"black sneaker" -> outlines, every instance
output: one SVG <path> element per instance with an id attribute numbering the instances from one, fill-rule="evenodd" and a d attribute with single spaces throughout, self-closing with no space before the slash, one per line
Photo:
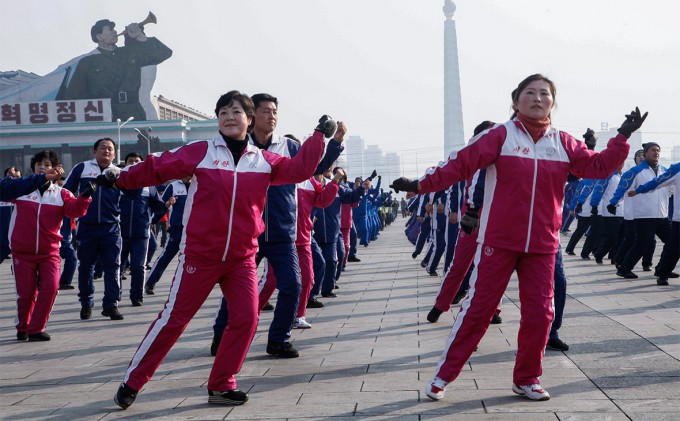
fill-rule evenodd
<path id="1" fill-rule="evenodd" d="M 597 258 L 596 256 L 595 261 L 596 263 L 600 265 L 604 264 L 603 260 L 601 259 L 603 258 Z"/>
<path id="2" fill-rule="evenodd" d="M 465 291 L 461 294 L 457 294 L 454 298 L 452 302 L 453 305 L 457 304 L 465 298 L 467 294 L 467 291 Z"/>
<path id="3" fill-rule="evenodd" d="M 502 323 L 502 319 L 499 315 L 495 314 L 494 314 L 491 320 L 490 324 L 498 324 Z"/>
<path id="4" fill-rule="evenodd" d="M 338 295 L 333 292 L 331 291 L 332 292 L 322 293 L 322 297 L 327 298 L 336 298 L 337 296 Z"/>
<path id="5" fill-rule="evenodd" d="M 121 383 L 121 384 L 114 398 L 114 402 L 123 409 L 127 409 L 135 401 L 138 392 L 129 387 L 125 383 Z"/>
<path id="6" fill-rule="evenodd" d="M 262 311 L 270 311 L 274 310 L 275 307 L 271 304 L 268 301 L 263 307 Z"/>
<path id="7" fill-rule="evenodd" d="M 570 250 L 565 250 L 565 253 L 568 255 L 574 256 L 575 254 L 575 252 Z"/>
<path id="8" fill-rule="evenodd" d="M 76 288 L 73 285 L 69 284 L 60 284 L 59 286 L 59 290 L 72 290 Z"/>
<path id="9" fill-rule="evenodd" d="M 631 271 L 623 272 L 625 271 L 620 270 L 618 271 L 617 271 L 616 275 L 622 277 L 626 279 L 636 279 L 639 277 Z"/>
<path id="10" fill-rule="evenodd" d="M 82 307 L 80 313 L 80 319 L 82 320 L 86 320 L 91 318 L 92 311 L 92 307 L 88 307 Z"/>
<path id="11" fill-rule="evenodd" d="M 311 298 L 307 303 L 306 308 L 323 308 L 324 306 L 324 304 L 316 299 L 317 298 Z"/>
<path id="12" fill-rule="evenodd" d="M 585 256 L 581 255 L 581 259 L 584 260 L 591 260 L 590 256 Z"/>
<path id="13" fill-rule="evenodd" d="M 212 357 L 216 356 L 217 352 L 218 349 L 221 342 L 221 336 L 214 336 L 212 341 L 210 351 Z"/>
<path id="14" fill-rule="evenodd" d="M 643 266 L 643 271 L 647 272 L 652 271 L 652 270 L 651 266 Z"/>
<path id="15" fill-rule="evenodd" d="M 666 277 L 659 277 L 657 280 L 657 285 L 664 286 L 665 286 L 669 285 L 668 278 Z"/>
<path id="16" fill-rule="evenodd" d="M 299 353 L 293 346 L 290 342 L 268 342 L 266 352 L 271 355 L 283 358 L 295 358 L 299 357 Z"/>
<path id="17" fill-rule="evenodd" d="M 106 317 L 110 317 L 111 320 L 122 320 L 124 319 L 123 315 L 119 312 L 117 307 L 111 307 L 107 308 L 104 308 L 101 313 L 101 315 Z"/>
<path id="18" fill-rule="evenodd" d="M 339 285 L 337 283 L 334 287 L 334 289 L 340 289 Z"/>
<path id="19" fill-rule="evenodd" d="M 670 272 L 672 273 L 668 274 L 668 278 L 680 278 L 680 274 L 674 272 Z"/>
<path id="20" fill-rule="evenodd" d="M 423 268 L 427 267 L 427 264 L 428 262 L 424 260 L 422 262 L 421 260 L 420 266 Z"/>
<path id="21" fill-rule="evenodd" d="M 50 335 L 45 332 L 39 332 L 41 333 L 32 334 L 28 334 L 28 341 L 30 342 L 45 341 L 50 341 L 51 339 Z"/>
<path id="22" fill-rule="evenodd" d="M 433 307 L 430 311 L 427 316 L 427 320 L 431 323 L 436 323 L 442 313 L 443 312 L 435 307 Z"/>
<path id="23" fill-rule="evenodd" d="M 549 339 L 547 343 L 546 348 L 551 350 L 562 351 L 568 351 L 570 347 L 566 343 L 559 339 Z"/>
<path id="24" fill-rule="evenodd" d="M 216 391 L 209 391 L 209 397 L 208 402 L 209 404 L 224 405 L 241 405 L 248 401 L 248 394 L 237 389 L 231 390 L 222 392 Z"/>
<path id="25" fill-rule="evenodd" d="M 16 335 L 18 341 L 26 341 L 28 340 L 28 336 L 27 332 L 20 332 L 18 331 Z"/>
<path id="26" fill-rule="evenodd" d="M 361 260 L 355 256 L 349 256 L 347 260 L 349 262 L 361 262 Z"/>
<path id="27" fill-rule="evenodd" d="M 436 270 L 434 271 L 429 272 L 429 275 L 432 276 L 439 276 L 438 272 Z"/>
<path id="28" fill-rule="evenodd" d="M 416 259 L 418 255 L 418 254 L 414 252 L 415 253 L 411 253 L 413 254 L 411 255 L 413 259 Z"/>
<path id="29" fill-rule="evenodd" d="M 145 293 L 148 295 L 154 295 L 155 293 L 155 286 L 147 284 L 145 286 Z"/>
<path id="30" fill-rule="evenodd" d="M 131 303 L 133 307 L 138 307 L 143 306 L 143 300 L 141 299 L 131 299 Z"/>

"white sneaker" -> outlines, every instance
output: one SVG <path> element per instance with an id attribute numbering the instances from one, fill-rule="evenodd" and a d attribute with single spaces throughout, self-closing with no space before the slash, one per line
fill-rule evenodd
<path id="1" fill-rule="evenodd" d="M 312 327 L 312 325 L 306 321 L 305 317 L 298 317 L 300 318 L 296 318 L 294 323 L 293 328 L 298 329 L 308 329 Z"/>
<path id="2" fill-rule="evenodd" d="M 548 392 L 543 389 L 540 384 L 535 384 L 529 385 L 519 386 L 513 383 L 512 388 L 514 393 L 528 397 L 530 399 L 540 401 L 549 400 L 550 396 Z"/>
<path id="3" fill-rule="evenodd" d="M 445 388 L 448 383 L 438 377 L 434 377 L 426 386 L 424 391 L 427 396 L 433 400 L 439 400 L 443 398 L 445 393 Z"/>

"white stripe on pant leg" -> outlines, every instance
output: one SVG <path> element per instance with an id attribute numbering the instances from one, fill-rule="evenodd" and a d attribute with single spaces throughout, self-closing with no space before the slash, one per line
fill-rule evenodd
<path id="1" fill-rule="evenodd" d="M 161 330 L 166 326 L 174 308 L 176 302 L 177 292 L 182 282 L 183 275 L 184 255 L 182 254 L 179 259 L 178 266 L 172 284 L 167 304 L 162 312 L 160 317 L 155 323 L 152 330 L 146 335 L 133 357 L 124 379 L 123 382 L 127 383 L 131 374 L 137 367 L 155 341 Z"/>
<path id="2" fill-rule="evenodd" d="M 469 281 L 469 287 L 467 296 L 461 305 L 461 309 L 457 316 L 448 338 L 447 339 L 445 348 L 441 355 L 436 368 L 435 373 L 439 372 L 442 366 L 446 361 L 446 357 L 451 346 L 464 320 L 470 305 L 471 300 L 474 298 L 475 292 L 475 287 L 482 248 L 482 244 L 478 244 L 473 263 L 475 265 Z"/>

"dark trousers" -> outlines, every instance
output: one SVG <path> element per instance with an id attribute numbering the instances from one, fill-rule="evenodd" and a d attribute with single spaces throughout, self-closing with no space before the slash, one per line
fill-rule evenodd
<path id="1" fill-rule="evenodd" d="M 357 249 L 357 233 L 356 229 L 354 225 L 353 224 L 350 230 L 350 243 L 349 256 L 352 257 L 356 257 Z"/>
<path id="2" fill-rule="evenodd" d="M 345 258 L 345 254 L 344 239 L 341 232 L 338 237 L 336 248 L 337 252 L 337 262 L 335 276 L 336 282 L 340 278 L 343 267 L 343 263 Z"/>
<path id="3" fill-rule="evenodd" d="M 457 223 L 453 224 L 448 221 L 448 225 L 446 239 L 446 247 L 444 267 L 444 272 L 447 272 L 453 260 L 459 229 L 459 224 Z"/>
<path id="4" fill-rule="evenodd" d="M 565 251 L 569 253 L 573 253 L 574 249 L 578 242 L 582 237 L 585 233 L 590 225 L 591 221 L 591 217 L 585 217 L 577 216 L 577 228 L 572 234 L 568 243 Z"/>
<path id="5" fill-rule="evenodd" d="M 654 238 L 655 234 L 665 244 L 662 254 L 662 260 L 665 254 L 669 253 L 671 232 L 671 222 L 666 218 L 642 218 L 633 220 L 634 224 L 634 231 L 635 239 L 633 244 L 621 264 L 620 271 L 625 272 L 631 271 L 647 251 L 654 249 L 655 242 Z M 645 263 L 643 258 L 643 265 Z"/>
<path id="6" fill-rule="evenodd" d="M 320 283 L 321 287 L 321 294 L 327 294 L 333 291 L 335 286 L 335 274 L 338 262 L 337 249 L 337 241 L 335 242 L 323 243 L 319 243 L 325 263 L 325 270 Z"/>
<path id="7" fill-rule="evenodd" d="M 549 339 L 554 340 L 559 338 L 558 331 L 561 327 L 566 299 L 567 278 L 564 269 L 561 247 L 559 247 L 556 256 L 554 276 L 554 317 L 549 335 Z"/>
<path id="8" fill-rule="evenodd" d="M 680 222 L 674 220 L 671 225 L 671 237 L 669 242 L 664 247 L 663 253 L 656 269 L 656 275 L 660 277 L 667 277 L 675 268 L 680 257 Z"/>
<path id="9" fill-rule="evenodd" d="M 64 260 L 63 270 L 60 277 L 59 285 L 71 285 L 74 277 L 78 262 L 76 252 L 71 242 L 69 241 L 62 241 L 61 246 L 59 250 L 59 254 Z"/>
<path id="10" fill-rule="evenodd" d="M 130 299 L 136 301 L 143 301 L 143 290 L 147 250 L 148 246 L 148 238 L 132 238 L 122 237 L 121 260 L 129 260 L 130 272 Z M 121 291 L 122 289 L 122 280 L 121 282 Z"/>
<path id="11" fill-rule="evenodd" d="M 179 226 L 169 228 L 169 238 L 165 247 L 153 266 L 146 282 L 149 286 L 153 287 L 160 279 L 163 273 L 174 257 L 177 255 L 181 241 L 182 235 L 183 227 Z"/>
<path id="12" fill-rule="evenodd" d="M 94 295 L 95 289 L 93 276 L 96 262 L 99 257 L 103 266 L 104 286 L 103 308 L 117 307 L 121 294 L 119 279 L 120 255 L 122 241 L 118 224 L 94 225 L 87 226 L 80 223 L 77 232 L 78 247 L 77 254 L 79 262 L 78 271 L 78 284 L 79 292 L 78 296 L 82 307 L 92 307 L 94 303 Z"/>
<path id="13" fill-rule="evenodd" d="M 311 247 L 313 264 L 314 282 L 310 295 L 310 299 L 320 294 L 321 286 L 326 268 L 325 260 L 322 253 L 321 249 L 315 239 L 312 237 L 311 243 Z"/>
<path id="14" fill-rule="evenodd" d="M 583 247 L 581 253 L 581 257 L 586 258 L 594 251 L 598 243 L 602 233 L 603 217 L 599 215 L 594 215 L 590 217 L 591 222 L 590 229 Z"/>
<path id="15" fill-rule="evenodd" d="M 422 222 L 421 226 L 421 230 L 417 240 L 416 241 L 416 246 L 413 254 L 417 256 L 421 253 L 428 238 L 430 234 L 431 228 L 431 219 L 428 215 Z"/>
<path id="16" fill-rule="evenodd" d="M 620 229 L 623 221 L 623 217 L 602 217 L 602 226 L 600 238 L 594 254 L 595 257 L 598 261 L 603 259 L 606 254 L 608 253 L 618 245 Z"/>

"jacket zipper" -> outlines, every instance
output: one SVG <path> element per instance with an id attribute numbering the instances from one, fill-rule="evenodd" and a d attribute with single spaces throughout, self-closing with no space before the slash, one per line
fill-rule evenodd
<path id="1" fill-rule="evenodd" d="M 134 211 L 134 201 L 131 200 L 130 207 L 130 219 L 129 234 L 129 238 L 132 238 L 132 230 Z"/>
<path id="2" fill-rule="evenodd" d="M 536 144 L 531 138 L 527 133 L 527 135 L 532 143 L 532 147 L 534 154 L 534 171 L 532 183 L 532 189 L 530 205 L 530 209 L 528 225 L 527 234 L 527 239 L 525 247 L 525 252 L 528 253 L 529 251 L 529 246 L 531 238 L 531 233 L 533 218 L 533 213 L 535 201 L 536 186 L 537 180 L 537 164 L 538 162 L 536 154 Z"/>
<path id="3" fill-rule="evenodd" d="M 36 244 L 35 252 L 36 256 L 38 254 L 39 244 L 39 235 L 40 217 L 42 202 L 42 196 L 38 190 L 39 196 L 39 204 L 37 213 L 36 226 L 36 240 L 35 244 Z"/>
<path id="4" fill-rule="evenodd" d="M 237 164 L 234 167 L 234 178 L 232 195 L 232 199 L 230 209 L 229 217 L 228 234 L 222 259 L 223 263 L 226 259 L 229 248 L 232 231 L 234 210 L 235 205 L 235 201 L 237 186 Z M 227 151 L 231 157 L 232 162 L 234 161 L 230 151 L 229 151 L 227 147 Z M 240 157 L 243 158 L 243 155 Z"/>

